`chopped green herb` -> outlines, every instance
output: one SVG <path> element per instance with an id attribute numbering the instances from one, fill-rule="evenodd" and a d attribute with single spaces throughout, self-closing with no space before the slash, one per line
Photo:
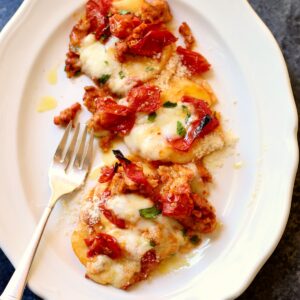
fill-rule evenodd
<path id="1" fill-rule="evenodd" d="M 182 137 L 184 137 L 186 134 L 186 130 L 180 121 L 177 121 L 177 134 Z"/>
<path id="2" fill-rule="evenodd" d="M 124 72 L 121 70 L 119 73 L 119 75 L 120 79 L 124 79 L 126 77 Z"/>
<path id="3" fill-rule="evenodd" d="M 155 247 L 157 245 L 155 241 L 154 240 L 150 240 L 150 245 L 151 247 Z"/>
<path id="4" fill-rule="evenodd" d="M 81 70 L 77 70 L 74 74 L 75 77 L 77 77 L 81 75 Z"/>
<path id="5" fill-rule="evenodd" d="M 131 13 L 130 12 L 130 11 L 123 9 L 119 11 L 119 14 L 124 15 Z"/>
<path id="6" fill-rule="evenodd" d="M 140 209 L 139 212 L 141 217 L 148 219 L 152 219 L 154 218 L 161 213 L 161 210 L 160 210 L 154 206 L 152 207 L 147 208 L 143 209 Z"/>
<path id="7" fill-rule="evenodd" d="M 200 240 L 200 238 L 196 235 L 194 235 L 190 237 L 190 242 L 195 245 L 199 244 Z"/>
<path id="8" fill-rule="evenodd" d="M 98 79 L 98 83 L 100 84 L 104 84 L 108 81 L 111 76 L 110 74 L 104 74 Z"/>
<path id="9" fill-rule="evenodd" d="M 172 102 L 170 101 L 166 101 L 163 105 L 163 107 L 168 108 L 173 108 L 177 106 L 177 103 Z"/>
<path id="10" fill-rule="evenodd" d="M 191 117 L 191 113 L 188 108 L 187 106 L 183 105 L 182 106 L 183 112 L 186 113 L 185 122 L 186 123 L 188 123 L 189 118 Z"/>
<path id="11" fill-rule="evenodd" d="M 107 65 L 109 65 L 109 62 L 106 60 L 103 62 Z"/>
<path id="12" fill-rule="evenodd" d="M 155 120 L 157 116 L 156 112 L 153 112 L 149 114 L 148 117 L 148 121 L 150 122 L 154 122 L 154 120 Z"/>
<path id="13" fill-rule="evenodd" d="M 151 66 L 148 66 L 144 69 L 148 72 L 156 70 L 155 69 L 155 68 Z"/>
<path id="14" fill-rule="evenodd" d="M 187 236 L 187 229 L 185 228 L 182 229 L 182 234 L 184 237 Z"/>
<path id="15" fill-rule="evenodd" d="M 102 34 L 100 38 L 101 41 L 105 41 L 108 37 L 108 35 L 104 34 Z"/>

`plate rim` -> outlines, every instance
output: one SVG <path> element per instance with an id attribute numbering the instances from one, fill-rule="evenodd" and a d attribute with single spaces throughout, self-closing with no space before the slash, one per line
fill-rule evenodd
<path id="1" fill-rule="evenodd" d="M 293 115 L 290 121 L 293 125 L 293 131 L 288 139 L 291 143 L 293 154 L 293 159 L 291 159 L 289 170 L 291 174 L 290 180 L 285 183 L 288 187 L 288 192 L 283 202 L 285 202 L 285 211 L 283 212 L 283 216 L 281 220 L 279 220 L 281 229 L 274 233 L 275 238 L 273 243 L 269 244 L 269 248 L 257 261 L 257 263 L 244 281 L 244 284 L 234 291 L 232 291 L 231 297 L 235 298 L 245 291 L 259 271 L 276 248 L 284 232 L 289 216 L 295 178 L 298 167 L 299 157 L 299 152 L 297 139 L 298 121 L 298 116 L 289 76 L 287 67 L 282 53 L 276 40 L 269 29 L 260 18 L 249 3 L 246 1 L 242 1 L 244 6 L 246 4 L 248 10 L 256 24 L 259 25 L 265 36 L 268 41 L 277 52 L 277 56 L 276 58 L 280 63 L 281 68 L 287 89 L 289 102 L 289 106 L 292 110 Z M 12 18 L 9 20 L 0 33 L 0 48 L 7 35 L 16 25 L 20 21 L 24 18 L 26 19 L 34 9 L 34 4 L 37 0 L 24 0 Z M 13 261 L 6 246 L 0 240 L 1 246 L 4 252 L 11 261 Z M 42 291 L 36 289 L 33 284 L 32 290 L 42 295 Z M 26 12 L 31 5 L 31 10 L 26 16 Z M 30 288 L 31 284 L 29 284 Z"/>

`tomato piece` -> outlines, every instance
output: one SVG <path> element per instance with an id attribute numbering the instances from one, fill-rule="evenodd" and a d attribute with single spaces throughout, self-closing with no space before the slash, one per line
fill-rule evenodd
<path id="1" fill-rule="evenodd" d="M 89 0 L 86 5 L 86 17 L 87 19 L 90 23 L 90 27 L 89 31 L 95 33 L 95 36 L 98 41 L 103 34 L 108 35 L 109 33 L 108 19 L 107 16 L 109 12 L 111 5 L 111 0 Z"/>
<path id="2" fill-rule="evenodd" d="M 114 176 L 114 175 L 117 171 L 119 165 L 117 162 L 114 166 L 108 167 L 110 166 L 105 166 L 101 168 L 101 174 L 98 181 L 101 183 L 103 183 L 111 181 Z"/>
<path id="3" fill-rule="evenodd" d="M 147 276 L 149 272 L 153 269 L 158 262 L 156 254 L 156 252 L 154 249 L 150 249 L 152 250 L 149 250 L 142 256 L 141 261 L 141 273 L 146 275 Z"/>
<path id="4" fill-rule="evenodd" d="M 111 198 L 111 194 L 110 190 L 107 189 L 103 191 L 99 197 L 99 203 L 100 201 L 99 207 L 103 214 L 108 220 L 119 228 L 123 229 L 126 228 L 126 223 L 124 219 L 118 218 L 112 210 L 106 208 L 106 204 L 109 199 Z"/>
<path id="5" fill-rule="evenodd" d="M 172 194 L 167 196 L 162 199 L 162 214 L 166 216 L 172 217 L 179 218 L 190 216 L 192 211 L 194 207 L 193 199 L 188 195 L 190 194 Z"/>
<path id="6" fill-rule="evenodd" d="M 207 103 L 202 100 L 198 99 L 188 96 L 183 96 L 181 101 L 186 103 L 190 103 L 194 106 L 197 116 L 197 120 L 193 121 L 190 125 L 184 138 L 168 139 L 168 141 L 174 149 L 181 151 L 188 151 L 195 139 L 203 137 L 211 132 L 219 126 L 219 122 L 217 118 L 213 116 L 212 112 L 208 106 Z"/>
<path id="7" fill-rule="evenodd" d="M 127 37 L 132 33 L 133 29 L 140 25 L 141 24 L 141 20 L 137 17 L 132 14 L 128 14 L 122 15 L 118 14 L 114 14 L 113 16 L 109 18 L 109 21 L 111 34 L 121 39 L 125 39 Z"/>
<path id="8" fill-rule="evenodd" d="M 142 86 L 135 87 L 130 90 L 127 98 L 129 105 L 130 108 L 135 111 L 139 112 L 150 113 L 155 111 L 161 106 L 160 95 L 161 92 L 159 88 L 155 86 L 146 85 L 142 85 Z"/>
<path id="9" fill-rule="evenodd" d="M 134 182 L 138 184 L 147 185 L 149 185 L 147 178 L 144 174 L 142 168 L 137 165 L 126 158 L 124 156 L 120 150 L 113 150 L 113 152 L 115 156 L 119 161 L 123 167 L 126 175 L 130 179 Z"/>
<path id="10" fill-rule="evenodd" d="M 104 233 L 97 233 L 96 235 L 88 239 L 84 240 L 88 248 L 87 257 L 92 257 L 100 254 L 108 256 L 113 259 L 117 259 L 117 258 L 121 257 L 122 253 L 121 247 L 120 246 L 116 239 L 112 236 Z"/>
<path id="11" fill-rule="evenodd" d="M 169 31 L 165 29 L 153 29 L 145 33 L 147 34 L 134 44 L 130 46 L 129 52 L 132 54 L 151 57 L 154 55 L 162 52 L 163 48 L 177 41 L 177 38 Z"/>
<path id="12" fill-rule="evenodd" d="M 108 209 L 104 208 L 102 211 L 104 215 L 108 220 L 119 228 L 124 229 L 126 228 L 126 225 L 125 220 L 117 217 L 114 212 Z"/>
<path id="13" fill-rule="evenodd" d="M 176 52 L 180 55 L 182 64 L 185 65 L 192 74 L 201 74 L 209 70 L 211 66 L 208 62 L 205 57 L 198 53 L 197 52 L 186 49 L 180 46 L 178 46 Z"/>
<path id="14" fill-rule="evenodd" d="M 107 97 L 105 98 L 101 98 L 97 100 L 97 107 L 96 116 L 94 115 L 95 122 L 99 125 L 104 129 L 124 135 L 125 135 L 131 130 L 134 125 L 135 121 L 135 113 L 131 109 L 126 106 L 120 105 L 115 102 L 112 98 Z"/>

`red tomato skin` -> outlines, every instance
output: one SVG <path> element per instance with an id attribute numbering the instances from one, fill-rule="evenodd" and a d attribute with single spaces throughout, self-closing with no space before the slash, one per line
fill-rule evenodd
<path id="1" fill-rule="evenodd" d="M 88 248 L 87 257 L 91 257 L 102 254 L 102 255 L 106 255 L 113 259 L 116 259 L 121 257 L 122 253 L 121 247 L 120 246 L 116 239 L 112 236 L 104 233 L 97 233 L 96 235 L 90 238 L 84 240 L 86 245 Z"/>
<path id="2" fill-rule="evenodd" d="M 134 28 L 135 28 L 141 24 L 141 20 L 137 17 L 132 14 L 121 15 L 119 14 L 114 14 L 113 16 L 109 18 L 110 30 L 112 35 L 115 36 L 120 39 L 124 39 L 128 37 L 132 32 Z"/>
<path id="3" fill-rule="evenodd" d="M 108 20 L 107 16 L 109 12 L 111 5 L 111 0 L 89 0 L 86 5 L 86 15 L 87 21 L 88 19 L 90 23 L 90 27 L 89 31 L 95 33 L 95 36 L 98 41 L 103 34 L 104 34 L 108 35 L 109 31 L 108 30 Z"/>
<path id="4" fill-rule="evenodd" d="M 129 105 L 130 108 L 135 111 L 138 112 L 150 113 L 156 111 L 161 105 L 160 94 L 161 92 L 159 88 L 155 86 L 147 85 L 143 85 L 141 86 L 135 87 L 130 90 L 127 98 Z"/>
<path id="5" fill-rule="evenodd" d="M 97 112 L 99 116 L 100 124 L 102 128 L 118 134 L 125 135 L 133 128 L 136 119 L 135 114 L 131 109 L 126 106 L 120 105 L 115 102 L 112 98 L 107 97 L 105 98 L 100 98 L 97 102 Z"/>
<path id="6" fill-rule="evenodd" d="M 125 220 L 117 217 L 114 213 L 114 212 L 108 209 L 105 208 L 102 210 L 104 215 L 108 220 L 119 228 L 124 229 L 126 228 L 126 224 Z"/>
<path id="7" fill-rule="evenodd" d="M 193 201 L 189 195 L 190 194 L 172 194 L 165 197 L 162 200 L 162 214 L 169 217 L 180 218 L 182 218 L 190 216 L 192 211 L 194 207 Z"/>
<path id="8" fill-rule="evenodd" d="M 153 29 L 146 33 L 146 35 L 133 45 L 130 46 L 130 53 L 136 55 L 151 57 L 162 52 L 163 48 L 177 41 L 177 38 L 169 31 L 165 29 Z"/>
<path id="9" fill-rule="evenodd" d="M 105 183 L 111 181 L 118 168 L 118 164 L 117 163 L 113 166 L 109 167 L 110 166 L 105 166 L 101 168 L 101 174 L 98 181 L 101 183 Z"/>
<path id="10" fill-rule="evenodd" d="M 211 66 L 208 62 L 205 57 L 198 53 L 197 52 L 186 49 L 180 46 L 178 46 L 176 52 L 180 55 L 182 64 L 185 65 L 192 74 L 197 75 L 201 74 L 208 71 L 211 67 Z"/>
<path id="11" fill-rule="evenodd" d="M 174 149 L 185 152 L 189 150 L 193 143 L 195 139 L 203 137 L 211 132 L 219 126 L 219 122 L 217 118 L 213 116 L 212 112 L 208 106 L 207 103 L 202 100 L 198 99 L 188 96 L 183 96 L 181 100 L 184 103 L 189 103 L 193 105 L 195 109 L 197 116 L 197 120 L 193 121 L 189 127 L 186 134 L 184 138 L 168 139 L 169 143 Z"/>

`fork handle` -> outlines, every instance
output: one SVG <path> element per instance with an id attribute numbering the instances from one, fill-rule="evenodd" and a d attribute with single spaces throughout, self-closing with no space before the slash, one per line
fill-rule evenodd
<path id="1" fill-rule="evenodd" d="M 28 274 L 34 257 L 45 227 L 53 207 L 46 207 L 38 224 L 37 228 L 36 228 L 28 246 L 27 247 L 25 252 L 22 257 L 20 262 L 14 273 L 4 291 L 0 297 L 0 300 L 21 300 L 27 281 Z"/>

